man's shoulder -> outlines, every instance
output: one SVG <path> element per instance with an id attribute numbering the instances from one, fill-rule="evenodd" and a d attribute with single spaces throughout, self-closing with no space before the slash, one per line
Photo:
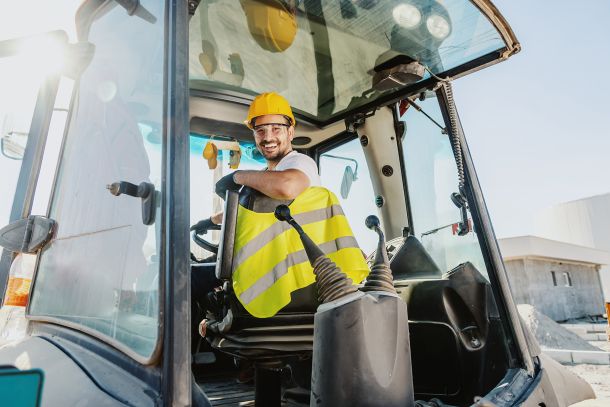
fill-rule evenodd
<path id="1" fill-rule="evenodd" d="M 310 156 L 294 151 L 283 158 L 276 168 L 276 170 L 282 170 L 295 169 L 299 170 L 307 175 L 310 181 L 310 186 L 319 186 L 321 182 L 318 172 L 318 168 L 316 163 Z"/>
<path id="2" fill-rule="evenodd" d="M 314 160 L 309 156 L 305 154 L 301 153 L 297 151 L 292 151 L 283 158 L 278 165 L 278 167 L 282 167 L 284 169 L 294 168 L 295 164 L 297 166 L 300 164 L 312 165 L 310 164 L 316 165 Z"/>

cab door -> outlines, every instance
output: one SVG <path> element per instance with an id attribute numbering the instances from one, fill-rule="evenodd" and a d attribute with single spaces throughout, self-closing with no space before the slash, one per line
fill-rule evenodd
<path id="1" fill-rule="evenodd" d="M 31 213 L 49 129 L 53 120 L 53 129 L 60 134 L 62 124 L 65 120 L 65 109 L 56 106 L 56 98 L 60 84 L 60 59 L 67 42 L 67 35 L 63 32 L 58 31 L 29 37 L 13 39 L 0 42 L 0 127 L 0 172 L 3 176 L 0 185 L 0 193 L 3 198 L 0 202 L 0 228 L 21 218 L 27 218 Z M 13 254 L 3 249 L 0 264 L 0 301 L 3 301 Z"/>
<path id="2" fill-rule="evenodd" d="M 102 356 L 103 364 L 95 359 L 79 359 L 80 367 L 99 380 L 107 395 L 131 405 L 185 405 L 190 405 L 190 338 L 182 332 L 188 332 L 188 186 L 187 182 L 188 146 L 186 70 L 187 3 L 149 0 L 126 2 L 90 0 L 83 2 L 76 15 L 78 41 L 74 46 L 88 50 L 77 76 L 66 130 L 47 214 L 57 225 L 52 239 L 39 254 L 27 313 L 31 335 L 62 339 L 62 346 L 81 356 L 82 348 Z M 40 359 L 30 361 L 46 373 L 43 405 L 72 405 L 77 393 L 61 391 L 68 384 L 60 380 L 61 373 L 54 365 Z M 118 379 L 104 382 L 99 376 L 108 377 L 109 366 Z"/>

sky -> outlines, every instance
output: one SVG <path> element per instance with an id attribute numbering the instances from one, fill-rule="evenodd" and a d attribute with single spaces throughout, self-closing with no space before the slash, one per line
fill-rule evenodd
<path id="1" fill-rule="evenodd" d="M 495 4 L 510 23 L 523 48 L 521 52 L 506 61 L 456 81 L 454 85 L 455 99 L 496 233 L 500 237 L 535 233 L 534 222 L 540 212 L 551 205 L 610 191 L 610 136 L 608 128 L 610 83 L 605 76 L 610 70 L 610 25 L 607 20 L 610 15 L 610 3 L 606 0 L 587 0 L 576 3 L 564 0 L 496 0 Z M 74 39 L 73 12 L 80 0 L 45 1 L 35 0 L 28 2 L 0 2 L 0 39 L 63 28 Z"/>
<path id="2" fill-rule="evenodd" d="M 508 60 L 455 82 L 454 89 L 456 103 L 487 204 L 497 236 L 502 237 L 536 233 L 533 225 L 539 213 L 551 205 L 584 197 L 610 192 L 610 131 L 607 124 L 610 117 L 610 83 L 606 76 L 610 69 L 610 3 L 606 0 L 566 1 L 496 0 L 495 4 L 509 22 L 522 46 L 522 51 Z"/>

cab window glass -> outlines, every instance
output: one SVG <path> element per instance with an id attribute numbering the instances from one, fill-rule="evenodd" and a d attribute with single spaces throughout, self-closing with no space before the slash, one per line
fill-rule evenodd
<path id="1" fill-rule="evenodd" d="M 414 234 L 420 241 L 442 271 L 446 272 L 466 261 L 471 262 L 483 275 L 488 276 L 477 236 L 474 230 L 460 237 L 457 232 L 457 223 L 461 221 L 460 209 L 452 202 L 451 194 L 458 191 L 458 174 L 449 136 L 442 133 L 440 128 L 422 114 L 413 108 L 409 108 L 401 118 L 406 124 L 407 131 L 402 142 Z M 443 123 L 443 119 L 437 99 L 432 94 L 424 101 L 418 103 L 423 110 L 439 123 Z M 473 224 L 469 213 L 469 223 Z"/>
<path id="2" fill-rule="evenodd" d="M 53 186 L 54 176 L 56 172 L 61 146 L 67 122 L 68 111 L 74 84 L 74 80 L 63 77 L 60 80 L 58 90 L 53 108 L 45 145 L 45 149 L 41 164 L 40 174 L 36 185 L 36 189 L 32 203 L 31 214 L 47 216 L 51 193 Z"/>
<path id="3" fill-rule="evenodd" d="M 362 148 L 358 139 L 356 138 L 320 155 L 319 165 L 322 185 L 332 191 L 338 198 L 361 249 L 368 255 L 377 247 L 377 235 L 369 230 L 364 223 L 367 216 L 378 212 L 374 202 L 374 194 L 369 172 Z"/>
<path id="4" fill-rule="evenodd" d="M 189 23 L 189 65 L 190 87 L 204 90 L 238 92 L 247 96 L 272 91 L 285 95 L 296 110 L 314 119 L 325 121 L 341 113 L 384 96 L 384 89 L 375 86 L 374 67 L 400 54 L 411 60 L 416 60 L 436 74 L 461 65 L 506 46 L 501 36 L 484 14 L 469 0 L 348 1 L 344 0 L 296 1 L 240 0 L 202 0 Z"/>
<path id="5" fill-rule="evenodd" d="M 119 181 L 126 181 L 138 185 L 143 182 L 151 183 L 161 197 L 163 158 L 162 150 L 164 53 L 164 3 L 144 0 L 140 3 L 151 15 L 146 19 L 128 15 L 123 8 L 110 1 L 96 14 L 88 39 L 94 46 L 93 59 L 80 77 L 49 213 L 59 223 L 56 235 L 49 247 L 41 254 L 29 310 L 34 318 L 54 321 L 77 327 L 106 340 L 138 360 L 146 360 L 152 356 L 158 340 L 160 268 L 159 246 L 161 230 L 160 210 L 157 206 L 156 222 L 148 227 L 143 223 L 141 199 L 124 194 L 114 197 L 106 186 Z"/>
<path id="6" fill-rule="evenodd" d="M 20 171 L 39 89 L 45 76 L 43 71 L 26 58 L 22 57 L 0 58 L 0 119 L 0 141 L 1 145 L 0 166 L 0 173 L 2 177 L 0 184 L 0 228 L 9 223 L 13 200 Z"/>
<path id="7" fill-rule="evenodd" d="M 214 138 L 204 135 L 191 133 L 190 138 L 190 223 L 192 225 L 203 219 L 223 210 L 224 201 L 215 194 L 215 184 L 221 177 L 237 170 L 263 170 L 266 166 L 266 161 L 256 148 L 253 142 L 231 140 Z M 212 255 L 212 254 L 191 241 L 191 252 L 199 259 L 204 259 Z M 210 142 L 217 147 L 217 152 L 214 156 L 215 160 L 211 165 L 202 154 Z M 230 168 L 231 160 L 231 149 L 239 148 L 241 152 L 238 168 Z M 220 231 L 209 231 L 202 237 L 213 243 L 218 243 L 220 236 Z"/>

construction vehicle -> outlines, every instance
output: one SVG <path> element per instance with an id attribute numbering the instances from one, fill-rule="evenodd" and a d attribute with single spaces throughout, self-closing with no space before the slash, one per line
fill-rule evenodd
<path id="1" fill-rule="evenodd" d="M 364 333 L 384 340 L 354 347 L 351 338 L 340 338 L 346 349 L 337 349 L 336 379 L 359 375 L 359 392 L 340 391 L 330 380 L 322 384 L 339 405 L 384 405 L 366 386 L 376 378 L 393 374 L 383 369 L 399 359 L 408 395 L 401 405 L 565 406 L 595 397 L 589 385 L 542 354 L 533 337 L 520 321 L 450 86 L 454 80 L 512 57 L 521 47 L 505 19 L 489 0 L 200 0 L 85 0 L 76 12 L 77 41 L 71 43 L 61 32 L 48 35 L 49 43 L 35 53 L 38 66 L 54 65 L 41 83 L 22 155 L 14 148 L 2 151 L 21 166 L 13 176 L 12 205 L 0 238 L 4 250 L 0 267 L 0 285 L 4 292 L 2 335 L 12 340 L 0 347 L 1 389 L 24 377 L 42 406 L 98 405 L 314 405 L 332 397 L 312 393 L 312 368 L 336 359 L 323 348 L 314 353 L 314 315 L 319 305 L 314 283 L 293 296 L 293 301 L 272 318 L 256 318 L 246 313 L 231 293 L 231 213 L 235 213 L 235 199 L 224 201 L 214 195 L 214 181 L 233 169 L 264 169 L 250 130 L 243 123 L 250 102 L 257 93 L 272 91 L 282 94 L 292 105 L 298 122 L 292 147 L 316 159 L 324 187 L 335 193 L 363 251 L 371 261 L 385 248 L 396 294 L 409 314 L 391 327 L 383 315 Z M 191 274 L 212 271 L 223 282 L 214 332 L 204 339 L 192 334 Z M 224 229 L 202 236 L 189 234 L 189 226 L 225 207 Z M 10 59 L 25 49 L 32 38 L 1 42 L 0 55 Z M 399 337 L 410 345 L 409 352 L 394 360 L 389 348 Z M 361 375 L 350 363 L 370 357 L 371 371 Z M 254 383 L 236 383 L 249 368 L 255 371 Z M 201 157 L 208 143 L 216 145 L 215 156 Z M 65 103 L 63 87 L 72 88 Z M 5 333 L 19 326 L 19 336 Z M 62 64 L 49 63 L 60 55 Z"/>

